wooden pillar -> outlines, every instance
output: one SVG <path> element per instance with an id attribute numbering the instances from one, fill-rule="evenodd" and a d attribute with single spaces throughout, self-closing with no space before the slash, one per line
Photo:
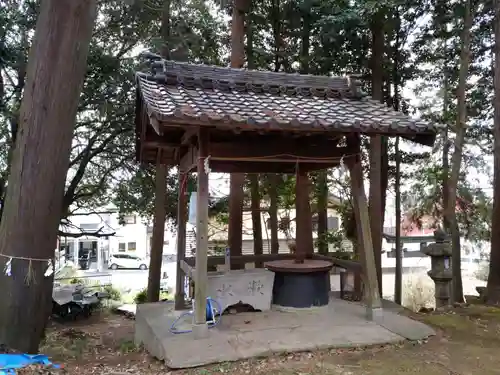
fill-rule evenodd
<path id="1" fill-rule="evenodd" d="M 383 195 L 382 190 L 382 143 L 380 134 L 370 138 L 370 148 L 369 152 L 370 166 L 369 179 L 370 183 L 369 196 L 369 211 L 371 234 L 374 252 L 379 288 L 379 293 L 382 297 L 382 267 L 381 269 L 382 239 L 383 223 L 384 213 L 383 211 L 385 206 L 382 200 Z"/>
<path id="2" fill-rule="evenodd" d="M 177 254 L 176 277 L 175 306 L 175 310 L 181 310 L 185 308 L 185 275 L 180 265 L 185 258 L 186 246 L 186 225 L 187 199 L 186 190 L 188 174 L 181 171 L 179 171 L 179 192 L 178 199 L 177 222 Z"/>
<path id="3" fill-rule="evenodd" d="M 399 149 L 400 137 L 397 135 L 395 146 L 396 167 L 395 176 L 395 215 L 396 219 L 395 238 L 396 242 L 395 247 L 396 262 L 395 267 L 395 278 L 394 301 L 401 306 L 402 303 L 402 279 L 403 271 L 402 273 L 403 266 L 402 264 L 403 260 L 401 236 L 401 201 L 400 182 L 401 178 L 400 174 L 401 156 Z"/>
<path id="4" fill-rule="evenodd" d="M 309 191 L 309 178 L 307 172 L 300 170 L 300 166 L 299 164 L 296 174 L 296 255 L 296 263 L 302 263 L 308 254 L 313 254 L 314 250 L 313 246 L 312 227 L 312 222 L 310 202 Z"/>
<path id="5" fill-rule="evenodd" d="M 167 167 L 164 165 L 158 162 L 156 166 L 155 187 L 155 194 L 152 242 L 150 257 L 149 272 L 148 276 L 147 299 L 148 302 L 158 302 L 159 300 L 161 273 L 164 238 L 166 211 L 165 207 L 166 199 L 166 183 Z M 161 153 L 160 149 L 157 153 Z"/>
<path id="6" fill-rule="evenodd" d="M 373 319 L 375 309 L 381 308 L 381 299 L 379 293 L 377 274 L 375 262 L 368 209 L 368 204 L 364 189 L 363 180 L 363 172 L 360 157 L 358 156 L 347 161 L 350 172 L 353 201 L 353 207 L 357 223 L 358 239 L 360 246 L 361 260 L 364 270 L 365 294 L 365 298 L 367 306 L 367 318 Z M 359 141 L 359 137 L 352 137 L 349 141 L 357 143 L 357 147 L 360 153 Z"/>
<path id="7" fill-rule="evenodd" d="M 207 273 L 208 253 L 208 226 L 209 186 L 208 174 L 205 168 L 205 159 L 208 155 L 208 135 L 205 129 L 200 129 L 198 135 L 199 157 L 197 163 L 197 214 L 196 237 L 195 289 L 194 321 L 193 330 L 195 337 L 202 338 L 208 336 L 208 327 L 206 323 L 206 305 L 208 277 Z"/>

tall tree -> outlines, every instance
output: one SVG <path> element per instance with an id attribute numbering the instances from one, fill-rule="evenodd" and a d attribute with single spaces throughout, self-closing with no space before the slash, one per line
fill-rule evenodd
<path id="1" fill-rule="evenodd" d="M 242 236 L 243 226 L 242 217 L 243 213 L 244 193 L 243 187 L 245 180 L 245 175 L 241 173 L 231 173 L 230 178 L 229 224 L 228 232 L 230 252 L 233 256 L 242 255 Z M 233 4 L 231 36 L 231 67 L 236 68 L 242 68 L 244 63 L 244 53 L 245 21 L 244 14 L 248 9 L 251 0 L 234 0 Z M 231 264 L 231 269 L 238 269 L 244 266 L 240 264 Z"/>
<path id="2" fill-rule="evenodd" d="M 494 139 L 494 158 L 493 205 L 492 228 L 500 227 L 500 0 L 494 0 L 494 33 L 495 37 L 494 58 Z M 496 230 L 491 230 L 491 246 L 489 274 L 487 284 L 487 299 L 490 304 L 500 304 L 500 231 Z"/>
<path id="3" fill-rule="evenodd" d="M 0 224 L 0 252 L 3 258 L 3 265 L 10 261 L 11 275 L 1 275 L 0 282 L 3 293 L 3 300 L 0 306 L 0 342 L 9 347 L 25 352 L 36 353 L 40 342 L 48 315 L 52 288 L 46 286 L 52 279 L 44 276 L 47 269 L 47 260 L 54 257 L 64 189 L 64 183 L 70 154 L 71 142 L 81 89 L 84 77 L 89 46 L 96 14 L 96 0 L 42 0 L 40 7 L 40 12 L 28 63 L 26 87 L 20 110 L 20 127 L 12 157 L 12 165 L 9 177 L 9 186 L 5 200 L 4 217 Z"/>
<path id="4" fill-rule="evenodd" d="M 158 161 L 156 165 L 155 184 L 155 209 L 153 221 L 153 228 L 147 290 L 147 301 L 151 303 L 159 301 L 162 262 L 166 214 L 167 177 L 168 169 L 166 165 L 162 164 Z M 163 44 L 161 49 L 163 59 L 170 59 L 170 46 L 169 46 L 171 30 L 170 24 L 171 18 L 171 0 L 164 0 L 161 15 L 161 32 Z M 159 157 L 161 157 L 161 150 L 158 149 Z"/>
<path id="5" fill-rule="evenodd" d="M 261 221 L 261 199 L 259 179 L 260 175 L 258 174 L 249 174 L 248 177 L 250 184 L 250 193 L 251 207 L 252 225 L 254 252 L 255 255 L 263 255 L 262 219 Z M 254 58 L 254 49 L 253 42 L 255 26 L 252 14 L 252 3 L 249 10 L 247 19 L 246 34 L 247 43 L 246 45 L 247 65 L 248 69 L 255 69 Z M 255 261 L 255 268 L 262 268 L 264 263 Z"/>
<path id="6" fill-rule="evenodd" d="M 384 169 L 383 164 L 384 153 L 387 153 L 387 148 L 383 136 L 378 135 L 370 137 L 370 161 L 369 178 L 370 182 L 369 191 L 369 205 L 371 230 L 379 288 L 379 292 L 382 297 L 382 240 L 383 220 L 385 212 L 385 191 L 383 186 L 383 182 L 386 177 L 383 176 Z M 373 16 L 371 24 L 372 46 L 371 66 L 372 76 L 371 82 L 372 86 L 372 96 L 374 99 L 382 102 L 384 98 L 384 58 L 385 44 L 384 21 L 385 18 L 384 9 L 380 8 Z"/>
<path id="7" fill-rule="evenodd" d="M 460 239 L 461 235 L 456 212 L 457 193 L 459 177 L 462 164 L 463 152 L 467 122 L 467 113 L 466 90 L 470 61 L 470 45 L 472 21 L 473 16 L 471 6 L 472 0 L 465 0 L 464 9 L 464 24 L 461 39 L 461 46 L 459 80 L 457 91 L 457 116 L 455 130 L 454 150 L 451 161 L 451 171 L 448 183 L 448 199 L 447 210 L 445 214 L 450 225 L 450 231 L 452 239 L 452 259 L 453 281 L 453 290 L 452 297 L 455 302 L 463 302 L 463 293 L 461 269 L 461 254 Z"/>

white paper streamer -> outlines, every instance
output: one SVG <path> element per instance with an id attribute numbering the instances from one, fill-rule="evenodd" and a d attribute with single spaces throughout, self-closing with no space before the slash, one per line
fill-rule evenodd
<path id="1" fill-rule="evenodd" d="M 48 260 L 48 267 L 46 271 L 45 272 L 44 276 L 47 277 L 51 276 L 54 272 L 53 263 L 52 265 L 52 260 Z"/>
<path id="2" fill-rule="evenodd" d="M 206 174 L 209 174 L 211 171 L 209 164 L 209 162 L 210 156 L 209 156 L 204 159 L 204 169 Z"/>
<path id="3" fill-rule="evenodd" d="M 9 258 L 5 266 L 4 271 L 5 275 L 10 277 L 11 275 L 11 268 L 12 258 Z"/>

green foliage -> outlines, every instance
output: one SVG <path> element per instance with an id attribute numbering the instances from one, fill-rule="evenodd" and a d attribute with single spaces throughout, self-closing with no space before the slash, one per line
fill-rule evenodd
<path id="1" fill-rule="evenodd" d="M 321 236 L 320 234 L 316 240 L 315 247 L 319 247 L 319 245 L 323 243 L 323 244 L 332 245 L 337 249 L 341 250 L 341 245 L 343 240 L 346 238 L 343 230 L 336 230 L 334 231 L 329 231 L 325 233 L 325 234 Z"/>
<path id="2" fill-rule="evenodd" d="M 413 174 L 415 180 L 411 185 L 411 190 L 406 191 L 402 196 L 402 204 L 404 209 L 408 214 L 411 222 L 422 228 L 424 218 L 431 220 L 426 224 L 434 227 L 439 225 L 443 216 L 442 187 L 443 171 L 441 166 L 432 164 L 425 167 L 421 168 Z M 486 195 L 482 189 L 478 189 L 472 186 L 466 175 L 462 174 L 459 181 L 456 210 L 461 233 L 467 239 L 473 241 L 488 241 L 491 234 L 491 218 L 492 202 L 491 198 Z"/>
<path id="3" fill-rule="evenodd" d="M 147 302 L 147 288 L 144 288 L 135 295 L 134 299 L 134 303 L 137 304 L 142 304 Z M 171 299 L 171 295 L 167 292 L 160 292 L 160 301 Z"/>
<path id="4" fill-rule="evenodd" d="M 115 288 L 111 285 L 107 285 L 102 288 L 103 292 L 107 293 L 108 295 L 108 299 L 114 301 L 121 301 L 122 299 L 122 293 L 116 288 Z"/>
<path id="5" fill-rule="evenodd" d="M 142 170 L 135 160 L 135 135 L 134 131 L 135 103 L 135 73 L 140 62 L 135 56 L 140 49 L 150 48 L 158 52 L 164 43 L 158 39 L 161 19 L 161 6 L 152 6 L 150 2 L 136 1 L 129 5 L 126 1 L 99 1 L 98 20 L 90 47 L 87 73 L 80 101 L 61 217 L 66 218 L 77 209 L 94 209 L 115 201 L 123 214 L 135 211 L 150 219 L 153 200 L 139 197 L 151 198 L 154 194 L 153 174 L 151 169 Z M 9 172 L 9 151 L 14 144 L 18 111 L 24 85 L 27 56 L 36 21 L 38 1 L 10 0 L 0 7 L 0 93 L 0 203 L 3 198 Z M 188 2 L 172 1 L 171 23 L 172 29 L 170 44 L 172 48 L 182 45 L 186 47 L 191 61 L 221 64 L 223 38 L 226 25 L 210 13 L 208 4 L 200 0 L 193 0 Z M 177 176 L 172 172 L 167 183 L 168 193 L 167 212 L 169 217 L 175 217 L 176 207 Z M 68 127 L 74 124 L 61 124 Z"/>
<path id="6" fill-rule="evenodd" d="M 146 288 L 138 292 L 134 298 L 134 303 L 137 304 L 142 304 L 147 302 L 147 290 Z"/>

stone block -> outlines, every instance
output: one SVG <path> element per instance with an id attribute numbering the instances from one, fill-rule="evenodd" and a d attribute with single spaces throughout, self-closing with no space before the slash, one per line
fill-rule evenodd
<path id="1" fill-rule="evenodd" d="M 239 303 L 249 304 L 255 309 L 263 311 L 268 311 L 271 307 L 272 294 L 274 279 L 274 273 L 264 269 L 250 269 L 248 270 L 235 270 L 224 272 L 209 272 L 208 277 L 207 295 L 220 303 L 223 310 L 232 305 Z"/>

